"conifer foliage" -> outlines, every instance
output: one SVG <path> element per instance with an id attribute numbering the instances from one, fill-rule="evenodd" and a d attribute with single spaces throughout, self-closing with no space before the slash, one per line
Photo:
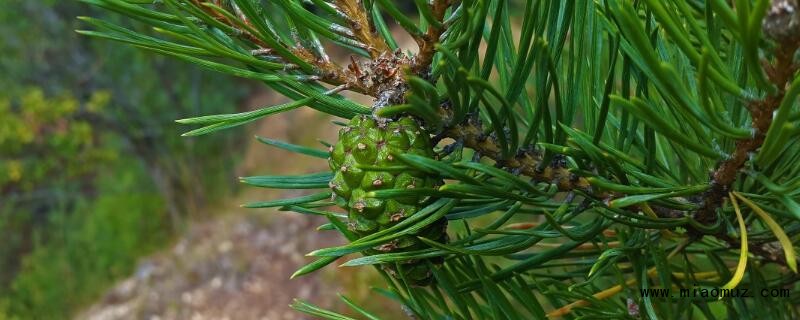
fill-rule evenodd
<path id="1" fill-rule="evenodd" d="M 147 36 L 98 19 L 81 17 L 92 29 L 78 32 L 134 45 L 232 75 L 261 81 L 292 102 L 243 113 L 198 116 L 177 121 L 198 127 L 185 135 L 201 135 L 243 124 L 305 106 L 350 121 L 330 146 L 331 152 L 260 137 L 267 145 L 330 161 L 333 171 L 296 176 L 253 176 L 242 181 L 256 187 L 317 190 L 303 197 L 251 203 L 252 208 L 272 207 L 329 218 L 320 232 L 340 231 L 351 243 L 310 252 L 316 259 L 293 275 L 307 274 L 347 256 L 346 267 L 373 265 L 385 276 L 386 286 L 376 291 L 400 302 L 411 317 L 423 319 L 663 318 L 667 319 L 798 318 L 797 295 L 763 297 L 760 289 L 797 291 L 797 261 L 794 249 L 800 230 L 800 114 L 796 99 L 800 91 L 796 54 L 800 43 L 800 11 L 795 0 L 669 0 L 525 1 L 465 0 L 408 1 L 411 12 L 398 1 L 338 0 L 167 0 L 157 1 L 83 0 L 151 25 L 162 37 Z M 327 319 L 351 319 L 298 300 L 295 309 Z M 343 298 L 355 317 L 378 319 L 381 313 Z M 753 298 L 721 298 L 707 293 L 748 287 Z M 373 97 L 372 105 L 361 105 L 339 94 L 345 90 Z M 344 65 L 325 53 L 335 47 L 348 52 L 350 62 Z M 405 31 L 417 44 L 415 48 L 398 47 L 397 30 Z M 672 289 L 673 298 L 653 297 L 641 292 L 655 288 Z M 707 294 L 678 297 L 679 288 Z M 335 203 L 348 210 L 346 215 L 332 208 Z M 447 220 L 449 238 L 440 230 Z"/>

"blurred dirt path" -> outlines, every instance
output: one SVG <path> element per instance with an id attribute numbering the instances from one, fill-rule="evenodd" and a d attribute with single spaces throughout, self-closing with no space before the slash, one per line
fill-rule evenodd
<path id="1" fill-rule="evenodd" d="M 245 212 L 234 212 L 213 220 L 194 224 L 172 249 L 144 259 L 133 276 L 121 282 L 81 318 L 94 319 L 301 319 L 300 315 L 291 311 L 288 305 L 296 297 L 330 307 L 334 304 L 331 296 L 342 289 L 338 283 L 323 280 L 324 274 L 317 274 L 289 281 L 289 275 L 306 261 L 303 254 L 326 243 L 336 243 L 340 241 L 334 234 L 310 232 L 321 221 L 292 215 L 271 218 Z"/>
<path id="2" fill-rule="evenodd" d="M 389 303 L 375 303 L 376 299 L 364 283 L 375 282 L 376 273 L 368 268 L 353 269 L 330 266 L 318 272 L 290 281 L 289 276 L 301 266 L 310 261 L 304 254 L 320 247 L 342 244 L 342 238 L 334 232 L 319 232 L 314 229 L 327 221 L 323 218 L 267 209 L 247 209 L 238 207 L 243 203 L 305 194 L 300 190 L 271 190 L 243 187 L 235 198 L 208 211 L 225 213 L 208 215 L 208 221 L 194 221 L 171 248 L 142 259 L 135 274 L 121 281 L 98 302 L 79 315 L 79 319 L 105 320 L 122 319 L 308 319 L 288 306 L 294 298 L 305 299 L 325 308 L 344 309 L 335 294 L 344 290 L 356 301 L 369 301 L 369 305 L 382 309 L 399 307 Z M 255 134 L 309 146 L 318 145 L 316 137 L 335 138 L 336 128 L 326 116 L 309 109 L 302 109 L 260 121 Z M 236 174 L 243 175 L 310 173 L 328 170 L 325 161 L 290 153 L 258 143 L 253 139 Z M 262 106 L 276 103 L 266 93 L 252 98 L 250 105 Z"/>

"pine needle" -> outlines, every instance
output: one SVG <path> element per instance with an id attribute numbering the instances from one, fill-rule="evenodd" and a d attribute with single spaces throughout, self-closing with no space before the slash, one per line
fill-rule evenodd
<path id="1" fill-rule="evenodd" d="M 728 193 L 734 207 L 740 229 L 741 237 L 740 235 L 741 240 L 740 257 L 735 273 L 728 283 L 721 287 L 723 289 L 731 289 L 736 287 L 741 281 L 744 275 L 747 263 L 748 246 L 746 225 L 743 218 L 739 207 L 734 195 L 730 193 Z"/>
<path id="2" fill-rule="evenodd" d="M 775 235 L 784 250 L 784 254 L 786 259 L 787 265 L 793 272 L 798 273 L 797 269 L 796 254 L 791 241 L 781 226 L 764 210 L 755 203 L 748 199 L 738 192 L 733 192 L 733 195 L 739 198 L 742 202 L 753 210 L 767 225 Z"/>

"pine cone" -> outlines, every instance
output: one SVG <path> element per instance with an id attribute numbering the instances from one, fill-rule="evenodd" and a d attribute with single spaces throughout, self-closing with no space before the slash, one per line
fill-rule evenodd
<path id="1" fill-rule="evenodd" d="M 430 138 L 413 119 L 406 117 L 393 121 L 383 119 L 378 121 L 369 116 L 360 115 L 352 119 L 348 126 L 339 131 L 338 143 L 332 148 L 329 160 L 330 167 L 336 173 L 329 184 L 335 194 L 336 204 L 348 211 L 349 227 L 354 233 L 361 237 L 389 228 L 412 215 L 426 205 L 431 199 L 427 197 L 410 196 L 392 199 L 380 199 L 364 197 L 369 192 L 382 189 L 432 188 L 441 184 L 441 180 L 422 172 L 411 169 L 399 171 L 385 170 L 391 166 L 397 166 L 403 164 L 393 156 L 399 154 L 414 154 L 429 157 L 434 156 Z M 399 262 L 399 271 L 395 265 L 386 265 L 385 268 L 393 275 L 397 277 L 399 272 L 412 284 L 421 286 L 431 284 L 433 277 L 425 260 Z M 367 251 L 366 254 L 371 254 L 417 250 L 430 247 L 412 235 L 408 235 Z M 446 220 L 442 219 L 422 230 L 418 235 L 440 242 L 447 242 Z M 439 265 L 442 259 L 425 259 Z"/>

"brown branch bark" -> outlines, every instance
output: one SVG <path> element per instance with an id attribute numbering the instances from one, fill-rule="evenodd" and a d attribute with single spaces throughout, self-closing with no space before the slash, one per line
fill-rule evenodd
<path id="1" fill-rule="evenodd" d="M 435 51 L 435 46 L 439 41 L 439 39 L 445 30 L 445 26 L 443 25 L 439 27 L 433 25 L 429 25 L 428 29 L 424 36 L 417 40 L 419 47 L 419 52 L 412 67 L 412 72 L 415 74 L 422 75 L 427 72 L 430 68 Z M 452 0 L 434 0 L 431 5 L 431 9 L 436 20 L 440 22 L 443 22 L 445 12 L 452 3 Z"/>

